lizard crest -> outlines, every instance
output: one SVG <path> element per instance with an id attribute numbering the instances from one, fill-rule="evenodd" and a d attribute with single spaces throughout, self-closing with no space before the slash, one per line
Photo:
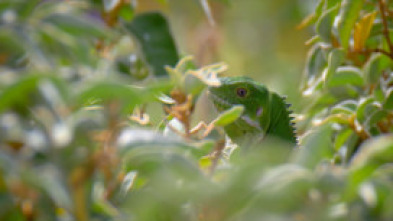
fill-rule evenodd
<path id="1" fill-rule="evenodd" d="M 220 112 L 228 109 L 235 105 L 244 105 L 244 110 L 243 115 L 233 123 L 224 127 L 226 134 L 236 143 L 240 143 L 246 140 L 262 140 L 263 137 L 272 135 L 279 138 L 296 144 L 296 136 L 294 131 L 293 118 L 289 116 L 292 112 L 288 110 L 289 104 L 286 103 L 284 98 L 273 92 L 268 90 L 265 86 L 247 77 L 225 77 L 220 79 L 221 85 L 217 87 L 209 87 L 209 96 L 217 110 Z"/>

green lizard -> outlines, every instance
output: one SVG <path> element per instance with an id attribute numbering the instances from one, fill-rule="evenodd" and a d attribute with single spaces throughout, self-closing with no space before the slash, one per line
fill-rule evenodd
<path id="1" fill-rule="evenodd" d="M 285 102 L 284 98 L 275 93 L 268 90 L 264 85 L 254 81 L 250 78 L 244 77 L 226 77 L 220 79 L 221 85 L 217 87 L 209 86 L 209 96 L 213 102 L 216 109 L 220 112 L 228 109 L 236 105 L 244 105 L 244 111 L 241 117 L 231 124 L 224 127 L 226 134 L 230 137 L 232 141 L 238 144 L 245 142 L 258 142 L 267 136 L 272 135 L 295 144 L 298 142 L 294 130 L 294 126 L 292 122 L 293 118 L 289 116 L 292 112 L 287 109 L 290 105 Z"/>

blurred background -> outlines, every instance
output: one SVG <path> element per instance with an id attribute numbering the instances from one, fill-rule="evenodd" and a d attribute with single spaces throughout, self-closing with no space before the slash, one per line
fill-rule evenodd
<path id="1" fill-rule="evenodd" d="M 311 29 L 305 29 L 299 30 L 295 27 L 314 9 L 316 1 L 310 0 L 208 0 L 215 25 L 211 25 L 199 0 L 190 1 L 178 0 L 161 1 L 153 0 L 139 0 L 136 7 L 137 13 L 154 10 L 163 11 L 168 17 L 174 37 L 181 55 L 193 55 L 198 65 L 204 65 L 222 61 L 228 64 L 229 68 L 225 75 L 244 75 L 249 76 L 267 85 L 270 89 L 288 97 L 288 101 L 293 104 L 295 112 L 301 110 L 300 93 L 299 91 L 307 49 L 304 42 L 312 36 Z"/>

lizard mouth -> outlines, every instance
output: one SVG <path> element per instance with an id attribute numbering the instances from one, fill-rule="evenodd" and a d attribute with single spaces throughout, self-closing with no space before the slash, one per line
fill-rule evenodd
<path id="1" fill-rule="evenodd" d="M 219 96 L 208 91 L 208 95 L 211 99 L 212 100 L 214 105 L 219 112 L 226 110 L 232 107 L 235 104 L 230 103 L 224 99 Z M 245 115 L 243 115 L 234 123 L 237 124 L 240 128 L 244 127 L 245 124 L 247 128 L 253 128 L 255 131 L 255 129 L 258 131 L 263 132 L 263 130 L 259 124 L 259 122 L 254 120 L 249 117 Z"/>
<path id="2" fill-rule="evenodd" d="M 233 105 L 222 98 L 208 91 L 208 96 L 212 99 L 213 103 L 218 110 L 220 111 L 225 110 L 231 107 Z"/>

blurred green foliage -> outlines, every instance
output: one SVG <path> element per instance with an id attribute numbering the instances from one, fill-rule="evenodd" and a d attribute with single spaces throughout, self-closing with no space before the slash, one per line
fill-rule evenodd
<path id="1" fill-rule="evenodd" d="M 0 2 L 0 220 L 287 220 L 393 220 L 393 135 L 393 115 L 392 70 L 393 46 L 391 40 L 391 3 L 383 0 L 319 0 L 316 6 L 299 1 L 185 1 L 181 0 L 157 1 L 110 0 L 106 1 L 4 0 Z M 218 74 L 227 70 L 232 74 L 248 73 L 282 91 L 287 91 L 299 112 L 297 124 L 301 145 L 295 148 L 278 140 L 265 140 L 257 148 L 235 147 L 224 141 L 222 127 L 234 121 L 243 112 L 243 107 L 237 106 L 211 120 L 200 121 L 195 110 L 209 109 L 203 101 L 205 86 L 219 84 Z M 310 48 L 306 59 L 302 45 L 305 32 L 295 31 L 296 24 L 299 28 L 314 27 L 315 35 L 307 43 Z M 304 97 L 301 101 L 295 90 L 300 79 L 298 74 L 303 61 L 306 62 L 302 90 Z M 300 19 L 310 7 L 313 12 L 300 23 Z M 189 50 L 194 58 L 182 55 Z M 164 14 L 153 10 L 157 6 Z M 229 64 L 220 63 L 210 64 L 222 60 Z"/>

